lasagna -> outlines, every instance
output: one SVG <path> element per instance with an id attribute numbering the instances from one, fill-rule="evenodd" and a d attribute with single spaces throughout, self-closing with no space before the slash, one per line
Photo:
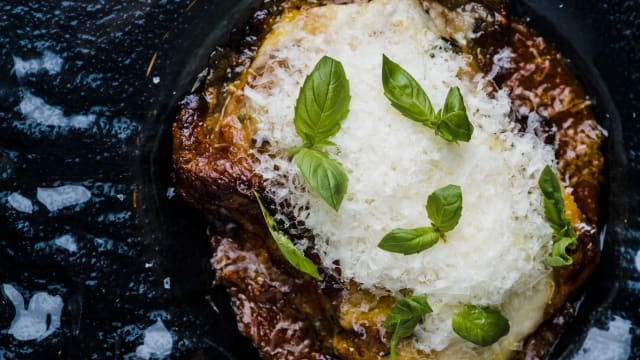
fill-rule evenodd
<path id="1" fill-rule="evenodd" d="M 501 2 L 373 0 L 330 2 L 281 1 L 267 3 L 254 20 L 251 45 L 217 54 L 204 86 L 184 99 L 174 129 L 174 158 L 178 194 L 208 215 L 217 282 L 228 288 L 241 332 L 252 339 L 265 359 L 387 359 L 392 352 L 400 359 L 542 358 L 561 329 L 560 324 L 573 313 L 572 296 L 597 263 L 597 205 L 602 157 L 599 148 L 602 135 L 594 120 L 590 102 L 574 76 L 566 68 L 560 55 L 524 25 L 510 18 Z M 339 63 L 348 81 L 348 111 L 323 154 L 340 165 L 349 181 L 338 208 L 329 204 L 307 182 L 291 151 L 308 146 L 295 125 L 297 100 L 316 63 L 327 57 Z M 473 134 L 468 141 L 447 141 L 425 125 L 407 118 L 385 95 L 381 78 L 384 56 L 403 68 L 437 107 L 449 101 L 450 89 L 459 89 Z M 377 244 L 395 228 L 415 228 L 426 223 L 425 203 L 434 190 L 453 183 L 462 190 L 462 211 L 456 226 L 428 249 L 409 256 L 382 250 Z M 577 244 L 569 252 L 571 260 L 563 266 L 550 266 L 546 260 L 554 250 L 554 232 L 547 219 L 538 177 L 548 165 L 559 177 L 565 217 L 577 235 Z M 499 312 L 509 322 L 508 331 L 487 345 L 468 340 L 452 327 L 452 319 L 468 305 Z M 432 311 L 420 315 L 409 334 L 396 342 L 385 321 L 401 299 L 424 293 Z M 273 218 L 278 231 L 319 270 L 316 277 L 301 272 L 278 246 L 264 220 L 258 198 Z"/>

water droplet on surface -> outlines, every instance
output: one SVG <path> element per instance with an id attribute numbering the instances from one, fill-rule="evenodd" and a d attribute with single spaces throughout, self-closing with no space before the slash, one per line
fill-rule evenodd
<path id="1" fill-rule="evenodd" d="M 31 201 L 27 198 L 16 192 L 9 195 L 7 199 L 11 207 L 18 211 L 31 214 L 33 211 L 33 205 Z"/>
<path id="2" fill-rule="evenodd" d="M 83 203 L 87 201 L 91 198 L 91 192 L 82 186 L 76 185 L 64 185 L 64 186 L 49 188 L 37 188 L 37 199 L 46 206 L 49 211 L 55 211 L 66 207 Z"/>
<path id="3" fill-rule="evenodd" d="M 25 60 L 19 57 L 13 57 L 14 63 L 13 73 L 20 79 L 29 74 L 35 74 L 46 71 L 51 75 L 59 73 L 63 63 L 63 59 L 59 56 L 49 51 L 45 51 L 42 57 Z"/>
<path id="4" fill-rule="evenodd" d="M 166 192 L 166 196 L 168 199 L 172 199 L 175 195 L 175 188 L 173 187 L 169 187 Z"/>
<path id="5" fill-rule="evenodd" d="M 44 292 L 36 292 L 30 301 L 28 308 L 25 308 L 24 299 L 22 295 L 10 284 L 3 284 L 3 291 L 15 308 L 15 316 L 7 332 L 12 335 L 18 340 L 24 341 L 37 339 L 42 340 L 51 334 L 60 326 L 62 309 L 64 304 L 60 295 L 52 296 Z"/>
<path id="6" fill-rule="evenodd" d="M 43 125 L 55 126 L 63 128 L 89 128 L 94 122 L 97 115 L 91 114 L 81 114 L 68 116 L 64 116 L 62 109 L 48 104 L 42 99 L 28 92 L 24 92 L 24 96 L 19 106 L 20 110 L 27 120 L 27 121 Z"/>
<path id="7" fill-rule="evenodd" d="M 141 358 L 147 360 L 153 355 L 157 357 L 165 357 L 171 354 L 173 344 L 173 340 L 171 335 L 160 318 L 158 319 L 155 324 L 146 329 L 144 333 L 144 341 L 143 345 L 137 347 L 136 351 L 136 355 Z"/>
<path id="8" fill-rule="evenodd" d="M 69 234 L 58 237 L 54 241 L 55 245 L 56 245 L 67 250 L 71 252 L 76 252 L 77 250 L 77 246 L 76 242 L 75 237 Z"/>
<path id="9" fill-rule="evenodd" d="M 592 328 L 588 333 L 586 338 L 581 348 L 572 359 L 574 360 L 628 360 L 631 352 L 631 335 L 629 331 L 631 327 L 631 321 L 615 316 L 613 320 L 608 324 L 608 329 L 604 330 L 596 328 Z"/>

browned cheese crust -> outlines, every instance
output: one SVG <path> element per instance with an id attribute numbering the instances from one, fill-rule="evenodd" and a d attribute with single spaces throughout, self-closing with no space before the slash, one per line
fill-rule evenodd
<path id="1" fill-rule="evenodd" d="M 261 194 L 262 179 L 253 171 L 255 160 L 251 155 L 253 123 L 236 115 L 235 109 L 242 101 L 242 95 L 234 91 L 246 82 L 246 73 L 230 80 L 220 76 L 221 69 L 213 68 L 205 90 L 184 97 L 173 130 L 173 161 L 176 174 L 176 190 L 181 197 L 204 212 L 210 221 L 211 241 L 217 281 L 228 289 L 240 331 L 255 343 L 264 359 L 380 359 L 388 353 L 388 340 L 379 332 L 380 324 L 395 301 L 391 298 L 378 298 L 358 288 L 357 284 L 342 284 L 332 275 L 321 269 L 325 281 L 319 284 L 293 269 L 281 256 L 267 232 L 252 194 L 254 190 Z M 599 150 L 601 139 L 590 103 L 583 88 L 566 66 L 560 54 L 522 23 L 510 21 L 503 1 L 488 0 L 483 3 L 491 15 L 488 21 L 478 22 L 477 28 L 484 33 L 467 49 L 473 56 L 479 69 L 487 74 L 492 69 L 494 55 L 505 46 L 511 47 L 515 55 L 512 61 L 515 67 L 503 69 L 495 78 L 496 86 L 509 89 L 516 110 L 517 120 L 523 129 L 528 123 L 524 115 L 534 111 L 539 117 L 539 134 L 555 144 L 561 178 L 572 191 L 564 194 L 568 214 L 578 232 L 579 248 L 573 253 L 574 265 L 554 269 L 556 288 L 552 299 L 546 310 L 545 321 L 525 342 L 524 349 L 517 357 L 535 359 L 543 357 L 574 313 L 572 296 L 593 270 L 599 259 L 597 235 L 598 205 L 603 157 Z M 270 3 L 267 14 L 252 24 L 264 35 L 285 7 L 309 6 L 303 1 Z M 449 10 L 469 3 L 464 0 L 440 1 Z M 369 312 L 345 311 L 363 303 L 369 304 Z M 226 63 L 248 67 L 249 59 Z M 313 254 L 307 254 L 318 263 Z"/>

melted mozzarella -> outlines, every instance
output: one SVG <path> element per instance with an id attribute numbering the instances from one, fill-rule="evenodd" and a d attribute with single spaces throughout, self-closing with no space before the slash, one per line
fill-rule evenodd
<path id="1" fill-rule="evenodd" d="M 554 162 L 554 150 L 531 133 L 515 133 L 510 120 L 511 102 L 504 90 L 488 96 L 486 78 L 472 74 L 465 55 L 457 54 L 433 31 L 436 27 L 417 1 L 374 0 L 369 3 L 320 7 L 285 16 L 266 39 L 252 67 L 256 75 L 243 90 L 246 101 L 244 110 L 256 119 L 258 145 L 269 143 L 270 153 L 256 153 L 261 161 L 256 171 L 264 177 L 281 213 L 292 213 L 314 233 L 314 247 L 326 268 L 334 268 L 338 263 L 343 279 L 356 281 L 372 291 L 386 291 L 401 297 L 400 291 L 407 289 L 427 295 L 434 311 L 416 331 L 414 341 L 417 349 L 454 354 L 458 357 L 503 353 L 514 347 L 539 324 L 550 292 L 550 274 L 543 261 L 551 246 L 551 231 L 544 218 L 536 179 L 544 166 Z M 324 54 L 342 62 L 352 89 L 350 111 L 334 141 L 338 147 L 326 149 L 345 167 L 349 177 L 348 192 L 338 213 L 307 189 L 295 165 L 286 156 L 287 150 L 303 144 L 295 131 L 293 120 L 295 102 L 304 78 Z M 436 108 L 441 107 L 450 87 L 459 85 L 475 132 L 470 142 L 453 144 L 435 136 L 434 131 L 404 117 L 384 98 L 381 80 L 381 66 L 383 53 L 409 71 L 423 87 Z M 458 226 L 432 248 L 416 255 L 406 256 L 385 252 L 375 246 L 392 228 L 429 226 L 425 208 L 426 198 L 434 190 L 448 184 L 461 185 L 463 194 L 463 213 Z M 451 316 L 465 303 L 498 307 L 510 319 L 512 331 L 492 348 L 479 349 L 454 335 L 450 325 Z"/>

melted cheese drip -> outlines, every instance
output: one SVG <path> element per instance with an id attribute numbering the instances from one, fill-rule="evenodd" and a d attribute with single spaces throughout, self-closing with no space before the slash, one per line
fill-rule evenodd
<path id="1" fill-rule="evenodd" d="M 369 3 L 321 7 L 285 16 L 266 39 L 252 67 L 255 75 L 244 89 L 245 111 L 255 119 L 257 132 L 254 138 L 259 146 L 269 143 L 269 153 L 255 153 L 261 159 L 257 170 L 268 184 L 268 193 L 280 207 L 280 213 L 289 213 L 302 220 L 315 236 L 315 248 L 326 268 L 334 268 L 338 263 L 344 280 L 353 280 L 378 293 L 388 292 L 399 297 L 401 289 L 427 295 L 434 310 L 415 331 L 414 348 L 451 358 L 474 358 L 480 355 L 491 357 L 507 353 L 539 324 L 551 290 L 550 272 L 543 262 L 551 247 L 551 230 L 544 220 L 537 178 L 544 166 L 554 162 L 554 150 L 531 133 L 515 133 L 510 120 L 511 102 L 503 90 L 491 97 L 485 92 L 487 79 L 480 75 L 470 76 L 469 59 L 453 51 L 435 31 L 436 27 L 417 1 L 374 0 Z M 338 147 L 326 149 L 342 163 L 349 176 L 348 192 L 338 213 L 307 189 L 296 167 L 286 156 L 286 151 L 303 143 L 295 132 L 293 120 L 295 102 L 304 78 L 324 54 L 342 62 L 351 86 L 350 112 L 338 134 L 332 139 Z M 470 143 L 451 144 L 434 135 L 434 131 L 404 117 L 392 107 L 384 96 L 381 81 L 381 66 L 383 53 L 409 71 L 424 88 L 436 108 L 441 107 L 450 86 L 460 86 L 475 131 Z M 431 249 L 415 255 L 405 256 L 382 251 L 375 246 L 387 232 L 398 227 L 410 228 L 430 225 L 425 210 L 426 197 L 434 190 L 448 184 L 461 185 L 463 194 L 463 212 L 459 225 Z M 451 329 L 451 317 L 465 303 L 498 307 L 511 321 L 511 333 L 489 348 L 479 348 L 459 338 Z"/>

